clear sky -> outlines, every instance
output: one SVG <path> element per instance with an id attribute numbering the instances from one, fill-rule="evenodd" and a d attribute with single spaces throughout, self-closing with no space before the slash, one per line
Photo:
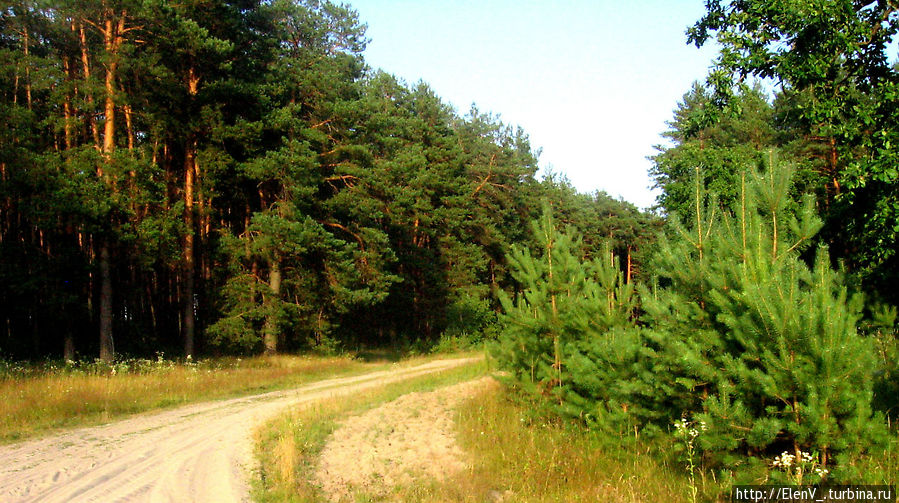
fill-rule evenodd
<path id="1" fill-rule="evenodd" d="M 654 146 L 664 141 L 660 137 L 677 104 L 694 80 L 703 80 L 715 53 L 711 46 L 700 50 L 686 44 L 685 30 L 704 14 L 703 0 L 348 0 L 367 24 L 370 43 L 364 55 L 369 64 L 405 79 L 409 84 L 423 80 L 464 116 L 474 102 L 482 112 L 497 113 L 506 124 L 521 126 L 529 135 L 534 148 L 541 149 L 540 166 L 566 175 L 579 191 L 588 192 L 599 189 L 645 208 L 656 200 L 647 171 Z"/>

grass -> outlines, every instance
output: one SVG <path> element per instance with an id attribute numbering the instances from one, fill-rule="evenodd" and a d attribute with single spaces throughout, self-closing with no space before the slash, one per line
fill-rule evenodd
<path id="1" fill-rule="evenodd" d="M 460 443 L 469 456 L 470 470 L 453 477 L 444 482 L 422 481 L 413 486 L 394 488 L 397 501 L 442 502 L 483 502 L 487 501 L 526 502 L 620 502 L 687 501 L 688 488 L 680 467 L 672 467 L 647 452 L 631 452 L 616 445 L 621 439 L 602 438 L 597 433 L 560 421 L 554 421 L 533 415 L 533 409 L 526 404 L 510 400 L 500 386 L 496 385 L 467 400 L 457 412 L 457 432 Z"/>
<path id="2" fill-rule="evenodd" d="M 458 434 L 461 445 L 468 455 L 471 469 L 442 481 L 422 480 L 411 486 L 391 488 L 389 500 L 395 501 L 438 502 L 468 502 L 503 501 L 528 502 L 661 501 L 684 500 L 689 491 L 681 468 L 668 466 L 648 453 L 634 454 L 610 446 L 619 439 L 600 439 L 595 433 L 558 422 L 534 420 L 527 405 L 510 401 L 498 385 L 467 400 L 457 413 Z M 313 479 L 318 457 L 328 437 L 339 425 L 341 418 L 359 413 L 410 392 L 430 390 L 440 386 L 475 378 L 484 374 L 484 363 L 379 388 L 363 397 L 346 398 L 291 411 L 267 424 L 257 432 L 257 455 L 261 468 L 256 481 L 253 496 L 259 502 L 321 503 L 326 500 Z M 358 492 L 352 501 L 370 502 L 383 500 L 383 496 Z"/>
<path id="3" fill-rule="evenodd" d="M 644 502 L 693 501 L 688 470 L 682 453 L 664 439 L 651 441 L 605 437 L 598 433 L 561 420 L 542 419 L 533 415 L 533 407 L 513 399 L 498 385 L 465 402 L 458 412 L 457 420 L 460 443 L 471 457 L 471 470 L 445 483 L 423 482 L 411 487 L 395 489 L 399 501 L 446 502 L 512 501 L 517 502 Z M 858 460 L 859 483 L 896 485 L 899 437 L 894 431 L 884 450 Z M 729 501 L 732 484 L 697 466 L 696 481 L 699 501 Z"/>
<path id="4" fill-rule="evenodd" d="M 367 391 L 362 395 L 335 399 L 293 409 L 262 426 L 256 433 L 257 457 L 261 468 L 254 483 L 253 498 L 260 503 L 279 502 L 306 503 L 326 501 L 312 478 L 318 457 L 328 437 L 339 425 L 339 420 L 349 415 L 357 414 L 411 392 L 432 390 L 442 386 L 473 379 L 485 375 L 486 363 L 479 362 L 396 383 L 386 385 Z M 368 501 L 363 494 L 356 501 Z"/>
<path id="5" fill-rule="evenodd" d="M 364 359 L 348 357 L 280 356 L 246 358 L 223 358 L 194 362 L 190 361 L 178 363 L 160 358 L 156 360 L 131 360 L 112 364 L 92 363 L 45 364 L 41 366 L 14 366 L 7 364 L 0 370 L 0 444 L 40 435 L 57 428 L 92 425 L 139 412 L 213 399 L 226 398 L 282 389 L 329 377 L 352 375 L 387 367 L 394 358 L 373 354 Z M 426 358 L 416 358 L 408 363 L 422 362 Z"/>
<path id="6" fill-rule="evenodd" d="M 513 397 L 497 384 L 465 401 L 456 412 L 457 437 L 468 458 L 470 469 L 445 480 L 419 480 L 413 485 L 388 488 L 389 501 L 444 502 L 516 502 L 528 503 L 561 502 L 645 502 L 692 501 L 691 485 L 683 453 L 677 450 L 677 441 L 667 436 L 653 440 L 612 438 L 568 422 L 535 415 L 536 407 Z M 314 503 L 326 501 L 312 478 L 320 452 L 341 418 L 358 413 L 404 394 L 476 377 L 483 369 L 460 369 L 418 381 L 389 386 L 367 395 L 363 400 L 345 399 L 294 411 L 279 418 L 258 432 L 257 442 L 258 456 L 263 467 L 254 490 L 254 498 L 261 503 L 279 502 Z M 896 484 L 899 464 L 899 437 L 895 432 L 883 452 L 870 454 L 857 461 L 859 480 L 869 484 Z M 702 467 L 700 459 L 696 468 L 697 501 L 730 501 L 731 482 L 721 479 Z M 384 501 L 384 497 L 376 494 L 356 493 L 353 502 Z"/>

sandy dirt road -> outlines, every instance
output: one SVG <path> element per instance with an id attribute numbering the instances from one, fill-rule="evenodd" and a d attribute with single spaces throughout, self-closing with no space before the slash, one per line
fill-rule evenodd
<path id="1" fill-rule="evenodd" d="M 358 393 L 381 385 L 447 369 L 471 362 L 478 358 L 433 361 L 413 367 L 404 367 L 357 376 L 320 381 L 290 390 L 228 400 L 196 404 L 158 413 L 148 413 L 102 426 L 78 429 L 49 437 L 0 447 L 0 502 L 210 502 L 223 503 L 248 501 L 247 477 L 253 465 L 252 434 L 254 427 L 289 406 Z"/>

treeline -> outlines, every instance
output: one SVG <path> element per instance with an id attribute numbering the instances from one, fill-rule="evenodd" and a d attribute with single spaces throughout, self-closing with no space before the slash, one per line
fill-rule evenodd
<path id="1" fill-rule="evenodd" d="M 624 274 L 637 275 L 641 244 L 651 238 L 657 220 L 603 194 L 579 195 L 562 179 L 535 180 L 536 158 L 525 134 L 474 108 L 462 118 L 424 84 L 409 86 L 367 66 L 361 55 L 366 43 L 365 26 L 350 7 L 314 0 L 168 2 L 127 0 L 22 2 L 7 3 L 0 12 L 0 239 L 0 358 L 99 356 L 109 360 L 116 354 L 256 352 L 435 340 L 441 333 L 477 333 L 495 321 L 495 292 L 513 287 L 505 255 L 510 245 L 535 242 L 527 223 L 538 214 L 540 200 L 551 200 L 559 215 L 582 232 L 589 249 L 608 239 L 619 254 L 632 259 Z"/>
<path id="2" fill-rule="evenodd" d="M 617 438 L 640 438 L 687 457 L 693 501 L 697 500 L 696 470 L 713 475 L 702 479 L 709 499 L 719 499 L 736 484 L 892 483 L 895 479 L 895 419 L 899 406 L 899 321 L 897 309 L 899 202 L 897 159 L 899 69 L 886 49 L 899 31 L 899 8 L 887 2 L 707 2 L 707 13 L 687 34 L 699 45 L 715 36 L 722 50 L 706 86 L 696 84 L 679 105 L 666 136 L 672 141 L 653 157 L 653 175 L 662 193 L 658 203 L 669 219 L 645 264 L 650 281 L 626 282 L 612 254 L 591 260 L 581 253 L 581 236 L 557 222 L 551 207 L 533 224 L 539 247 L 511 247 L 511 272 L 522 288 L 514 295 L 502 295 L 504 330 L 493 350 L 512 384 L 552 411 Z M 774 79 L 780 84 L 771 101 L 761 87 L 745 85 L 747 76 Z"/>

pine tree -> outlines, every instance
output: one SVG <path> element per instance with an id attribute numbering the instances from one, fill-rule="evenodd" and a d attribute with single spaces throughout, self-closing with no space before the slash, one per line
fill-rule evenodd
<path id="1" fill-rule="evenodd" d="M 601 365 L 597 374 L 596 356 L 610 357 L 607 344 L 611 341 L 625 343 L 617 338 L 607 339 L 607 333 L 611 330 L 630 325 L 635 307 L 634 287 L 624 282 L 622 274 L 608 247 L 596 260 L 584 260 L 582 243 L 571 231 L 564 233 L 557 229 L 550 207 L 546 204 L 541 218 L 531 224 L 539 249 L 535 255 L 522 246 L 513 246 L 508 258 L 511 272 L 522 288 L 514 298 L 500 291 L 500 299 L 504 312 L 504 330 L 494 351 L 501 364 L 512 372 L 515 383 L 528 391 L 551 397 L 560 412 L 570 416 L 585 418 L 595 416 L 598 404 L 610 398 L 608 386 L 618 377 L 617 366 Z"/>
<path id="2" fill-rule="evenodd" d="M 834 463 L 837 456 L 854 454 L 877 439 L 884 422 L 871 415 L 873 354 L 871 342 L 855 333 L 862 309 L 861 297 L 849 294 L 822 247 L 809 267 L 801 255 L 822 225 L 809 198 L 797 203 L 790 196 L 792 169 L 772 163 L 763 173 L 751 172 L 741 178 L 740 198 L 730 211 L 716 210 L 713 203 L 702 207 L 703 194 L 698 186 L 696 193 L 697 216 L 693 225 L 675 224 L 675 237 L 662 243 L 656 266 L 671 287 L 643 299 L 651 329 L 647 334 L 648 356 L 643 363 L 658 374 L 658 382 L 648 383 L 643 399 L 645 409 L 667 410 L 669 420 L 681 414 L 695 414 L 706 421 L 711 431 L 703 436 L 702 445 L 726 465 L 734 466 L 743 452 L 768 457 L 786 450 L 818 453 L 821 465 Z"/>

